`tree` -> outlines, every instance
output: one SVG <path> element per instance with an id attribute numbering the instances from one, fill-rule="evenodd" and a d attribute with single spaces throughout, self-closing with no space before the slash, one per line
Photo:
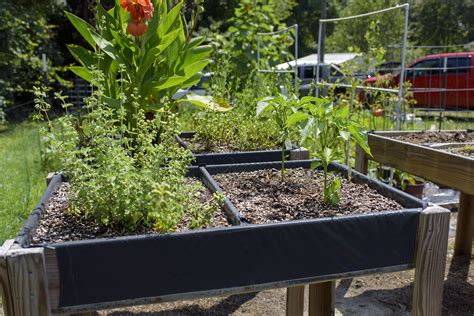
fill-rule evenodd
<path id="1" fill-rule="evenodd" d="M 0 13 L 0 98 L 6 106 L 10 118 L 14 114 L 22 115 L 24 111 L 33 109 L 33 104 L 26 104 L 10 112 L 7 108 L 13 104 L 17 105 L 32 101 L 32 86 L 43 80 L 42 63 L 42 54 L 46 53 L 48 68 L 48 82 L 60 81 L 57 65 L 62 63 L 62 57 L 57 45 L 53 41 L 55 34 L 55 26 L 50 23 L 50 17 L 60 14 L 65 5 L 64 1 L 53 0 L 37 2 L 5 0 Z"/>
<path id="2" fill-rule="evenodd" d="M 235 8 L 233 17 L 226 21 L 217 22 L 210 29 L 213 31 L 209 34 L 208 29 L 204 29 L 215 47 L 217 52 L 213 57 L 230 59 L 230 74 L 234 77 L 239 78 L 241 82 L 245 82 L 250 74 L 257 69 L 257 52 L 258 44 L 257 33 L 262 32 L 272 32 L 283 29 L 287 25 L 282 21 L 290 16 L 295 2 L 291 1 L 284 2 L 276 0 L 240 0 L 239 5 Z M 269 69 L 279 63 L 291 60 L 293 55 L 289 52 L 288 46 L 293 45 L 294 41 L 289 33 L 285 33 L 277 36 L 269 36 L 262 38 L 261 55 L 261 67 Z M 224 24 L 229 26 L 221 35 L 218 31 Z"/>
<path id="3" fill-rule="evenodd" d="M 450 45 L 463 44 L 474 39 L 474 0 L 425 0 L 415 4 L 413 12 L 413 26 L 411 36 L 414 42 L 419 45 Z"/>
<path id="4" fill-rule="evenodd" d="M 372 43 L 377 43 L 377 47 L 386 47 L 393 44 L 402 42 L 404 27 L 404 13 L 401 9 L 370 16 L 365 18 L 361 18 L 338 22 L 334 26 L 334 30 L 333 34 L 329 36 L 326 42 L 327 52 L 345 52 L 353 49 L 357 49 L 363 52 L 368 52 L 371 48 L 367 40 L 367 33 L 370 29 L 371 22 L 375 21 L 378 25 L 379 31 Z M 341 17 L 356 15 L 395 6 L 399 4 L 399 0 L 374 0 L 370 1 L 364 0 L 346 0 L 337 2 L 335 9 L 339 12 Z"/>

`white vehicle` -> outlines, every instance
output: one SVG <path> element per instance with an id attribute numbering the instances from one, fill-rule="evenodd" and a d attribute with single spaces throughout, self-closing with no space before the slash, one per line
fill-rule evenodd
<path id="1" fill-rule="evenodd" d="M 206 73 L 204 74 L 203 74 L 200 81 L 196 84 L 192 86 L 182 89 L 178 90 L 173 96 L 173 100 L 178 100 L 182 98 L 187 94 L 189 93 L 193 93 L 199 95 L 206 95 L 206 88 L 209 83 L 212 73 Z"/>

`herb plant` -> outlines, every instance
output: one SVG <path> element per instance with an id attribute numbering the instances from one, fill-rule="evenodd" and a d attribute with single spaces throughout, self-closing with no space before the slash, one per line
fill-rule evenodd
<path id="1" fill-rule="evenodd" d="M 200 185 L 189 185 L 185 176 L 192 158 L 191 154 L 173 141 L 179 127 L 176 123 L 176 117 L 171 115 L 165 126 L 158 125 L 156 120 L 147 119 L 144 110 L 139 108 L 138 102 L 132 103 L 136 110 L 132 117 L 137 122 L 139 127 L 133 127 L 121 123 L 127 114 L 123 107 L 115 111 L 100 102 L 101 84 L 95 84 L 99 87 L 87 101 L 89 112 L 87 119 L 81 122 L 72 116 L 66 115 L 58 119 L 57 123 L 60 127 L 60 135 L 55 134 L 55 129 L 44 128 L 43 135 L 55 135 L 49 137 L 50 148 L 56 155 L 62 169 L 66 171 L 70 180 L 69 213 L 74 216 L 81 216 L 106 226 L 114 227 L 119 230 L 133 231 L 139 227 L 152 227 L 159 232 L 174 231 L 184 217 L 191 219 L 190 229 L 205 226 L 219 207 L 221 197 L 215 195 L 211 202 L 204 204 L 197 200 L 197 191 L 203 189 Z M 47 116 L 48 109 L 45 105 L 44 94 L 37 90 L 38 109 L 42 117 L 52 126 Z M 161 126 L 164 131 L 161 143 L 156 144 L 155 137 L 157 130 Z M 135 100 L 139 100 L 138 96 L 132 95 Z"/>
<path id="2" fill-rule="evenodd" d="M 344 157 L 344 153 L 345 143 L 350 140 L 354 141 L 362 147 L 366 152 L 370 154 L 370 150 L 367 143 L 367 136 L 364 132 L 360 124 L 351 118 L 349 104 L 345 103 L 335 104 L 328 98 L 303 97 L 300 102 L 296 112 L 289 116 L 286 122 L 288 126 L 292 126 L 300 124 L 301 143 L 304 143 L 311 151 L 311 156 L 318 159 L 314 161 L 313 168 L 321 164 L 324 176 L 323 185 L 323 197 L 324 203 L 336 205 L 339 203 L 339 193 L 341 185 L 339 177 L 329 182 L 328 177 L 328 167 L 331 161 L 340 159 Z"/>

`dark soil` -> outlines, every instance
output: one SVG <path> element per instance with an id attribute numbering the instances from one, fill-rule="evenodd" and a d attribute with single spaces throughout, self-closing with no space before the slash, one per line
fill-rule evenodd
<path id="1" fill-rule="evenodd" d="M 111 227 L 107 227 L 91 219 L 86 219 L 82 217 L 76 216 L 67 212 L 69 204 L 68 195 L 69 183 L 61 183 L 53 194 L 46 207 L 41 217 L 39 226 L 32 237 L 32 244 L 59 242 L 100 238 L 112 238 L 120 236 L 132 235 L 151 234 L 158 233 L 151 227 L 140 227 L 133 231 L 127 230 L 122 230 Z M 222 227 L 230 225 L 223 212 L 216 212 L 213 217 L 208 227 Z M 213 197 L 211 193 L 206 189 L 202 189 L 197 192 L 199 201 L 203 203 L 210 201 Z M 178 224 L 177 231 L 181 231 L 190 230 L 189 225 L 191 221 L 190 217 L 185 215 L 181 223 Z M 200 181 L 196 179 L 189 179 L 188 182 Z"/>
<path id="2" fill-rule="evenodd" d="M 187 143 L 189 147 L 192 152 L 198 154 L 219 153 L 223 153 L 247 151 L 254 151 L 258 149 L 249 150 L 245 150 L 236 145 L 231 143 L 227 143 L 223 144 L 222 143 L 218 144 L 207 142 L 206 140 L 196 137 L 192 138 L 188 138 L 182 139 Z M 280 148 L 273 147 L 271 148 L 260 148 L 257 150 L 276 150 Z"/>
<path id="3" fill-rule="evenodd" d="M 459 155 L 470 158 L 474 158 L 474 145 L 467 145 L 462 147 L 458 147 L 452 148 L 454 147 L 448 148 L 444 148 L 439 150 L 441 150 L 446 151 L 454 154 Z"/>
<path id="4" fill-rule="evenodd" d="M 214 176 L 235 206 L 241 211 L 243 216 L 252 223 L 263 223 L 302 219 L 329 217 L 402 209 L 401 205 L 396 202 L 381 195 L 366 185 L 353 183 L 341 177 L 340 205 L 336 207 L 325 205 L 322 196 L 323 171 L 298 168 L 299 169 L 287 169 L 285 175 L 285 181 L 282 183 L 280 170 L 271 169 L 248 172 L 222 174 Z M 334 178 L 336 174 L 331 174 L 330 179 Z"/>
<path id="5" fill-rule="evenodd" d="M 411 133 L 399 136 L 393 137 L 395 139 L 411 143 L 418 144 L 446 143 L 455 143 L 474 142 L 474 132 L 461 131 L 459 132 L 450 132 L 428 131 L 422 131 L 424 132 Z"/>

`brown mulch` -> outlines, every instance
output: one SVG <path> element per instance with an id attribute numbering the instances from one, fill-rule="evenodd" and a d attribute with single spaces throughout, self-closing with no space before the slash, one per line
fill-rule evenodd
<path id="1" fill-rule="evenodd" d="M 424 132 L 411 133 L 399 136 L 393 137 L 398 140 L 404 141 L 416 144 L 421 144 L 444 143 L 457 143 L 474 142 L 474 132 L 461 131 L 459 132 L 451 132 L 429 131 L 422 131 Z"/>
<path id="2" fill-rule="evenodd" d="M 69 202 L 68 195 L 69 183 L 61 183 L 53 194 L 46 207 L 41 217 L 39 225 L 33 235 L 32 240 L 33 244 L 60 242 L 101 238 L 112 238 L 120 236 L 132 235 L 153 234 L 158 233 L 151 227 L 142 226 L 132 231 L 105 226 L 92 219 L 88 219 L 72 214 L 68 212 Z M 222 211 L 215 213 L 208 227 L 218 227 L 231 226 L 225 215 Z M 203 188 L 197 192 L 197 197 L 200 202 L 205 203 L 209 201 L 213 198 L 212 194 L 207 189 Z M 187 213 L 178 225 L 177 231 L 184 231 L 189 230 L 191 219 Z M 188 184 L 200 180 L 194 179 L 188 179 Z"/>
<path id="3" fill-rule="evenodd" d="M 357 184 L 341 178 L 340 206 L 326 206 L 322 198 L 322 191 L 323 175 L 322 171 L 298 168 L 296 169 L 286 169 L 284 182 L 282 181 L 280 170 L 271 169 L 248 172 L 221 174 L 214 176 L 232 202 L 242 213 L 244 217 L 252 223 L 263 223 L 303 219 L 339 216 L 402 209 L 401 205 L 396 202 L 381 195 L 364 184 Z M 336 174 L 331 174 L 330 179 L 334 178 Z"/>

